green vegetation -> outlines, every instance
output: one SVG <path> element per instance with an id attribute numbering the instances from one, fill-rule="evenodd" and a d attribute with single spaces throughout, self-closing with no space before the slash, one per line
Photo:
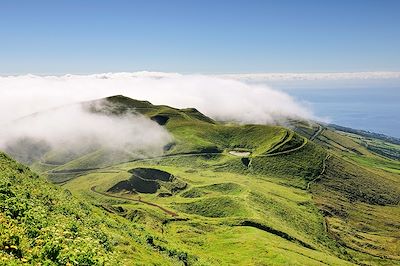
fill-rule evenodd
<path id="1" fill-rule="evenodd" d="M 125 222 L 118 216 L 105 214 L 104 212 L 90 204 L 77 200 L 68 190 L 62 189 L 50 184 L 24 166 L 0 153 L 0 265 L 15 265 L 27 264 L 32 265 L 102 265 L 106 264 L 117 265 L 126 260 L 130 254 L 148 261 L 168 261 L 160 255 L 153 256 L 146 246 L 139 242 L 145 243 L 146 238 L 141 231 Z"/>
<path id="2" fill-rule="evenodd" d="M 123 192 L 130 193 L 154 193 L 159 192 L 158 196 L 171 196 L 175 193 L 186 188 L 187 184 L 167 172 L 156 169 L 148 168 L 136 168 L 129 171 L 132 175 L 129 179 L 120 181 L 108 190 L 108 192 L 118 193 Z"/>
<path id="3" fill-rule="evenodd" d="M 39 155 L 29 158 L 32 168 L 51 181 L 63 186 L 53 185 L 2 154 L 0 166 L 0 211 L 1 226 L 0 259 L 10 264 L 96 265 L 150 265 L 353 265 L 400 265 L 400 190 L 399 161 L 391 158 L 398 150 L 398 145 L 350 133 L 345 133 L 313 122 L 293 121 L 288 122 L 295 131 L 279 126 L 226 124 L 214 121 L 194 109 L 177 109 L 114 95 L 105 101 L 84 103 L 90 111 L 116 115 L 138 112 L 165 126 L 174 138 L 162 157 L 142 159 L 115 151 L 83 149 L 79 154 L 62 151 L 42 149 Z M 374 145 L 389 152 L 379 152 L 369 147 Z M 231 151 L 246 152 L 244 157 L 239 156 Z"/>
<path id="4" fill-rule="evenodd" d="M 220 197 L 214 197 L 203 199 L 197 200 L 192 202 L 176 204 L 176 209 L 190 214 L 195 214 L 207 217 L 225 217 L 242 216 L 246 216 L 246 210 L 244 206 L 236 199 L 232 197 L 222 196 Z"/>
<path id="5" fill-rule="evenodd" d="M 341 160 L 337 157 L 333 157 L 327 161 L 326 173 L 319 183 L 312 186 L 312 192 L 315 196 L 315 201 L 325 215 L 327 231 L 334 237 L 341 240 L 343 245 L 349 248 L 352 252 L 357 251 L 361 252 L 356 256 L 359 263 L 380 264 L 392 265 L 399 263 L 400 256 L 398 227 L 400 223 L 399 218 L 400 210 L 399 206 L 400 198 L 400 180 L 385 172 L 372 172 L 368 169 L 355 164 Z"/>

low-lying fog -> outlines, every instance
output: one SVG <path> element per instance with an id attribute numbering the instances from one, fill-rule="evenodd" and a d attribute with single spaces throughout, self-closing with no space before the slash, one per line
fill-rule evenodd
<path id="1" fill-rule="evenodd" d="M 164 104 L 179 108 L 193 107 L 214 119 L 236 121 L 242 123 L 256 123 L 263 124 L 279 122 L 283 117 L 303 118 L 308 119 L 313 118 L 312 112 L 304 105 L 297 102 L 287 94 L 262 85 L 253 85 L 230 79 L 201 75 L 188 75 L 146 72 L 88 75 L 38 76 L 31 75 L 0 77 L 0 123 L 2 127 L 0 135 L 0 149 L 5 149 L 13 142 L 26 138 L 44 142 L 54 149 L 59 146 L 78 147 L 99 142 L 107 148 L 128 149 L 132 152 L 155 155 L 161 153 L 164 146 L 173 139 L 165 129 L 149 119 L 139 115 L 133 115 L 121 117 L 109 117 L 98 114 L 90 114 L 77 105 L 69 104 L 120 94 L 136 99 L 149 101 L 155 104 Z M 38 111 L 39 115 L 27 116 Z M 67 105 L 65 108 L 49 109 Z"/>

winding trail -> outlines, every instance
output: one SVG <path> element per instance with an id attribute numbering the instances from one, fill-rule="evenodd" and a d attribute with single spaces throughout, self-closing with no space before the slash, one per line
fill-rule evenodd
<path id="1" fill-rule="evenodd" d="M 319 128 L 310 138 L 311 141 L 315 139 L 320 133 L 323 133 L 321 132 L 325 129 L 320 125 L 319 126 L 318 124 Z"/>
<path id="2" fill-rule="evenodd" d="M 280 155 L 288 154 L 296 151 L 299 150 L 305 146 L 308 142 L 309 141 L 305 138 L 303 138 L 303 142 L 300 146 L 287 150 L 279 152 L 272 153 L 268 154 L 258 155 L 253 157 L 270 157 Z"/>
<path id="3" fill-rule="evenodd" d="M 326 162 L 330 157 L 332 155 L 328 154 L 323 161 L 323 164 L 322 169 L 319 175 L 315 178 L 307 183 L 307 188 L 305 189 L 309 190 L 312 183 L 317 181 L 317 180 L 321 179 L 321 178 L 325 172 L 326 170 Z"/>
<path id="4" fill-rule="evenodd" d="M 92 192 L 105 196 L 114 198 L 143 203 L 152 206 L 156 207 L 160 209 L 167 214 L 174 217 L 178 216 L 178 214 L 159 205 L 151 202 L 140 200 L 142 199 L 136 199 L 128 198 L 116 195 L 113 195 L 105 192 L 101 192 L 96 190 L 96 186 L 92 186 L 91 189 Z M 216 155 L 216 154 L 221 155 L 227 155 L 220 152 L 215 152 L 211 153 L 194 153 L 176 154 L 166 155 L 149 158 L 145 158 L 133 160 L 124 163 L 132 162 L 147 161 L 157 159 L 171 158 L 188 157 L 193 156 Z M 307 144 L 307 140 L 305 137 L 302 145 L 286 151 L 269 154 L 263 155 L 258 155 L 253 157 L 269 157 L 283 154 L 287 154 L 299 150 Z M 91 169 L 87 171 L 90 171 L 103 169 L 102 167 L 97 169 Z M 323 172 L 325 168 L 325 160 L 324 162 L 324 167 Z M 104 167 L 105 169 L 109 167 Z M 309 187 L 309 183 L 308 185 L 307 187 Z"/>
<path id="5" fill-rule="evenodd" d="M 189 157 L 198 156 L 221 155 L 226 156 L 236 156 L 232 154 L 228 154 L 221 152 L 207 152 L 201 153 L 197 152 L 195 153 L 183 153 L 169 154 L 163 155 L 147 158 L 143 158 L 135 159 L 119 163 L 122 164 L 136 162 L 150 161 L 158 159 L 175 158 Z M 112 166 L 106 166 L 104 167 L 84 169 L 79 169 L 57 170 L 50 170 L 46 172 L 53 175 L 71 173 L 76 173 L 83 174 L 87 172 L 92 171 L 100 170 L 109 168 Z M 300 146 L 284 151 L 267 154 L 264 154 L 252 156 L 250 154 L 249 158 L 262 157 L 269 157 L 287 154 L 297 151 L 304 147 L 308 142 L 307 138 L 303 138 L 303 142 Z"/>
<path id="6" fill-rule="evenodd" d="M 160 209 L 165 213 L 174 217 L 177 217 L 178 215 L 178 214 L 159 205 L 151 202 L 141 200 L 140 198 L 138 199 L 136 199 L 128 198 L 116 195 L 109 194 L 105 192 L 101 192 L 96 190 L 96 186 L 92 186 L 94 187 L 91 187 L 91 191 L 98 194 L 109 197 L 120 199 L 137 202 L 143 203 L 148 205 L 156 207 Z"/>
<path id="7" fill-rule="evenodd" d="M 219 152 L 215 152 L 211 153 L 185 153 L 169 154 L 158 156 L 146 158 L 140 158 L 122 162 L 121 162 L 117 164 L 122 164 L 134 162 L 149 161 L 157 159 L 174 158 L 187 157 L 194 156 L 215 155 L 224 155 L 223 153 Z M 45 171 L 48 173 L 55 175 L 59 174 L 74 173 L 83 173 L 91 171 L 106 169 L 111 167 L 113 166 L 107 166 L 103 167 L 93 168 L 82 169 L 78 169 L 58 170 L 53 170 Z"/>
<path id="8" fill-rule="evenodd" d="M 133 162 L 149 161 L 157 159 L 176 158 L 198 156 L 220 155 L 231 156 L 235 156 L 231 154 L 226 154 L 222 152 L 206 152 L 204 153 L 190 153 L 170 154 L 147 158 L 136 159 L 119 163 L 121 164 Z M 174 217 L 176 217 L 179 215 L 177 213 L 167 209 L 157 204 L 139 199 L 133 199 L 98 191 L 96 190 L 96 186 L 92 186 L 90 190 L 95 193 L 105 196 L 119 199 L 142 203 L 159 208 L 161 210 L 165 213 Z M 72 169 L 61 171 L 55 171 L 53 170 L 47 171 L 47 173 L 56 174 L 74 173 L 83 174 L 86 172 L 93 171 L 110 168 L 110 166 L 105 167 L 86 169 Z M 250 156 L 250 158 L 261 157 L 268 157 L 286 154 L 299 150 L 306 145 L 308 140 L 304 137 L 304 142 L 299 146 L 289 150 L 268 154 L 262 155 Z"/>

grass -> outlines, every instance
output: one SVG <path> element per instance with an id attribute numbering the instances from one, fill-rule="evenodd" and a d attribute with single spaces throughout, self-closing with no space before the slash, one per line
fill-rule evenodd
<path id="1" fill-rule="evenodd" d="M 5 265 L 99 265 L 107 264 L 116 265 L 122 265 L 131 264 L 138 260 L 153 263 L 174 264 L 180 261 L 174 257 L 170 258 L 164 254 L 154 253 L 146 241 L 148 234 L 137 226 L 128 223 L 118 215 L 108 214 L 92 205 L 77 199 L 67 190 L 54 186 L 32 172 L 26 167 L 0 153 L 0 264 Z"/>
<path id="2" fill-rule="evenodd" d="M 206 186 L 200 188 L 206 190 L 218 192 L 225 194 L 237 194 L 243 191 L 243 190 L 242 186 L 236 183 L 229 182 L 227 183 L 219 183 Z"/>
<path id="3" fill-rule="evenodd" d="M 398 179 L 390 173 L 381 171 L 379 175 L 367 168 L 361 167 L 353 162 L 346 162 L 335 156 L 328 160 L 326 173 L 322 180 L 311 188 L 316 202 L 320 209 L 324 211 L 328 233 L 341 241 L 342 245 L 363 253 L 357 257 L 359 263 L 367 263 L 387 265 L 398 264 L 400 256 L 398 247 L 400 237 L 396 228 L 400 225 L 399 216 L 400 188 Z"/>
<path id="4" fill-rule="evenodd" d="M 188 190 L 181 194 L 182 197 L 189 198 L 194 198 L 201 197 L 207 195 L 213 194 L 236 195 L 242 192 L 245 189 L 240 185 L 236 183 L 228 182 L 226 183 L 219 183 L 210 185 L 194 187 Z"/>
<path id="5" fill-rule="evenodd" d="M 304 141 L 301 137 L 292 131 L 279 126 L 222 124 L 216 122 L 200 113 L 195 109 L 177 109 L 166 106 L 153 105 L 145 101 L 138 101 L 121 96 L 110 97 L 105 101 L 85 103 L 86 108 L 92 111 L 116 115 L 127 113 L 140 113 L 149 117 L 160 116 L 169 118 L 165 126 L 174 137 L 167 154 L 200 153 L 221 153 L 232 150 L 243 150 L 251 152 L 252 156 L 262 155 L 275 151 L 285 151 L 300 145 Z M 106 167 L 138 158 L 139 157 L 122 150 L 110 150 L 99 147 L 82 147 L 79 152 L 71 152 L 68 148 L 48 151 L 43 147 L 43 152 L 27 161 L 36 170 L 41 173 L 48 173 L 50 180 L 61 183 L 70 179 L 74 175 L 68 175 L 65 171 L 81 170 Z M 61 171 L 65 172 L 61 174 L 53 174 Z"/>
<path id="6" fill-rule="evenodd" d="M 177 230 L 182 230 L 180 234 L 170 239 L 186 241 L 188 236 L 185 230 L 196 231 L 197 223 L 206 227 L 208 223 L 218 230 L 221 226 L 221 223 L 234 224 L 235 219 L 251 219 L 261 221 L 267 225 L 285 232 L 294 238 L 305 242 L 324 250 L 327 240 L 324 231 L 323 218 L 313 204 L 308 193 L 302 189 L 283 185 L 281 178 L 262 176 L 252 174 L 248 175 L 232 172 L 217 172 L 211 170 L 194 171 L 190 168 L 167 164 L 170 160 L 166 157 L 167 163 L 162 160 L 131 163 L 115 166 L 120 172 L 127 171 L 133 167 L 154 167 L 171 173 L 190 184 L 190 188 L 180 194 L 166 198 L 160 198 L 152 194 L 141 194 L 142 200 L 154 202 L 168 208 L 175 209 L 181 218 L 190 220 L 173 223 L 167 223 L 168 227 L 163 227 L 163 234 L 170 235 L 170 225 Z M 84 197 L 96 197 L 87 188 L 95 185 L 101 185 L 106 180 L 111 183 L 110 180 L 120 180 L 119 173 L 104 173 L 99 172 L 80 177 L 66 184 L 67 188 Z M 215 262 L 224 257 L 224 249 L 206 254 L 190 245 L 188 253 L 202 261 Z M 141 208 L 153 212 L 157 212 L 156 208 L 134 205 L 128 202 L 121 205 L 121 201 L 118 205 L 127 208 Z M 214 237 L 215 233 L 213 229 L 203 230 L 199 238 L 203 239 L 204 236 Z M 281 246 L 297 245 L 281 237 Z M 247 257 L 241 250 L 235 250 L 239 257 Z M 187 197 L 193 193 L 198 193 L 203 192 L 195 198 Z M 182 247 L 188 247 L 185 243 L 177 242 Z M 153 220 L 150 224 L 154 227 L 158 222 Z M 253 240 L 249 237 L 245 243 L 249 243 Z M 268 199 L 260 202 L 261 196 Z M 344 262 L 337 258 L 338 265 Z M 334 244 L 330 243 L 332 249 L 335 250 Z M 202 241 L 196 238 L 191 241 Z M 335 255 L 330 255 L 334 261 Z M 304 261 L 313 260 L 308 258 Z M 100 201 L 97 197 L 96 202 Z M 142 211 L 141 215 L 145 216 Z"/>
<path id="7" fill-rule="evenodd" d="M 310 250 L 288 241 L 284 241 L 279 237 L 259 230 L 251 227 L 240 227 L 218 226 L 198 227 L 197 225 L 189 226 L 177 225 L 176 223 L 168 225 L 168 232 L 167 236 L 175 239 L 188 249 L 190 249 L 200 257 L 202 265 L 321 265 L 322 261 L 331 265 L 349 265 L 351 264 L 338 259 L 331 255 L 322 252 Z"/>
<path id="8" fill-rule="evenodd" d="M 297 121 L 290 122 L 296 132 L 280 126 L 240 125 L 216 122 L 194 109 L 178 109 L 130 99 L 122 96 L 116 96 L 101 102 L 103 106 L 93 111 L 114 114 L 139 112 L 149 117 L 159 116 L 168 117 L 165 127 L 174 135 L 174 141 L 164 157 L 134 161 L 118 151 L 89 150 L 77 155 L 62 151 L 48 151 L 42 159 L 33 162 L 32 167 L 44 173 L 53 181 L 63 182 L 61 187 L 53 186 L 7 157 L 3 158 L 0 197 L 11 189 L 19 194 L 1 209 L 2 238 L 13 241 L 12 234 L 17 235 L 23 244 L 0 246 L 0 257 L 8 262 L 32 264 L 45 261 L 51 264 L 61 264 L 66 260 L 72 264 L 78 264 L 75 255 L 87 256 L 91 264 L 132 265 L 136 263 L 160 265 L 338 265 L 364 264 L 369 265 L 400 265 L 399 235 L 400 221 L 400 196 L 399 162 L 366 147 L 363 139 L 325 127 L 313 140 L 308 140 L 321 128 L 317 123 Z M 154 175 L 145 178 L 158 185 L 154 193 L 128 193 L 109 189 L 132 178 L 132 169 L 157 169 L 172 174 L 172 179 L 156 180 Z M 8 210 L 26 206 L 34 214 L 34 224 L 40 225 L 38 242 L 26 233 L 31 226 L 24 211 L 21 219 L 9 216 Z M 57 239 L 63 245 L 56 257 L 43 257 L 47 244 L 53 245 Z M 52 237 L 72 234 L 69 224 L 75 224 L 82 241 L 74 242 Z M 396 145 L 367 140 L 369 144 L 386 150 L 397 149 Z M 231 150 L 251 152 L 245 164 L 240 157 L 229 154 Z M 19 248 L 24 256 L 9 252 L 10 246 Z M 158 206 L 178 214 L 173 217 Z M 76 248 L 81 254 L 67 253 Z M 88 102 L 87 108 L 99 107 Z M 321 175 L 325 160 L 326 171 Z M 36 253 L 30 253 L 32 244 Z M 309 190 L 306 185 L 313 181 Z"/>
<path id="9" fill-rule="evenodd" d="M 225 196 L 221 196 L 217 197 L 211 197 L 190 202 L 182 203 L 175 204 L 174 207 L 179 211 L 186 212 L 184 213 L 194 214 L 206 217 L 222 217 L 243 216 L 247 215 L 246 209 L 243 205 L 237 198 Z"/>
<path id="10" fill-rule="evenodd" d="M 385 171 L 397 174 L 400 174 L 400 164 L 398 161 L 389 159 L 381 158 L 376 158 L 364 157 L 360 156 L 348 155 L 349 158 L 358 163 L 369 168 L 376 168 L 381 169 Z"/>

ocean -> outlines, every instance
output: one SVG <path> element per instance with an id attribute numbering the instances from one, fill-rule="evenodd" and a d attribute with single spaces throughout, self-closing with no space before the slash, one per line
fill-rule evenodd
<path id="1" fill-rule="evenodd" d="M 332 88 L 325 88 L 321 89 L 315 88 L 304 88 L 282 89 L 286 92 L 298 100 L 310 106 L 316 116 L 323 118 L 327 118 L 329 122 L 343 126 L 359 129 L 367 130 L 372 132 L 381 133 L 391 136 L 400 138 L 400 87 L 398 88 L 351 88 L 347 89 L 343 88 L 336 89 Z"/>

